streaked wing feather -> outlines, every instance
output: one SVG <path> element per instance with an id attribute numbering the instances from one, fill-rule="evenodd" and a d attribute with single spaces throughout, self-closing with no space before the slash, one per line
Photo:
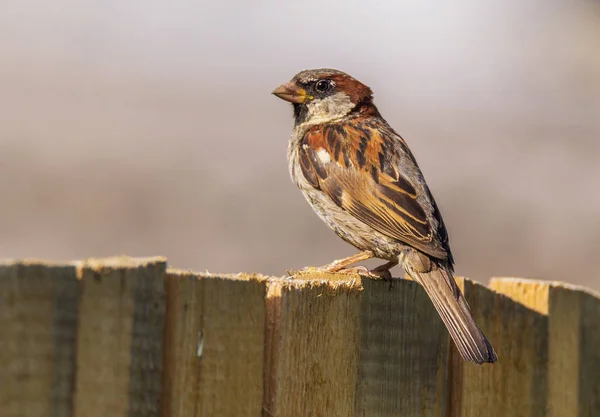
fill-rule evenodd
<path id="1" fill-rule="evenodd" d="M 396 240 L 413 246 L 435 257 L 444 258 L 448 256 L 447 252 L 437 239 L 437 224 L 431 224 L 424 209 L 419 201 L 417 189 L 399 171 L 400 152 L 404 151 L 405 156 L 416 164 L 404 141 L 385 125 L 378 126 L 371 122 L 362 124 L 330 125 L 320 126 L 309 131 L 303 139 L 300 148 L 300 161 L 303 174 L 313 186 L 322 190 L 338 205 L 350 213 L 356 218 L 384 235 Z M 324 150 L 329 153 L 329 158 L 320 158 L 318 153 Z"/>

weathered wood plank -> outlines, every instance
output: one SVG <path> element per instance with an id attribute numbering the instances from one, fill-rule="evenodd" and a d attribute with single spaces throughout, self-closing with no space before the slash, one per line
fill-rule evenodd
<path id="1" fill-rule="evenodd" d="M 457 279 L 478 321 L 499 354 L 498 364 L 479 366 L 462 361 L 428 297 L 417 283 L 407 280 L 381 281 L 348 274 L 300 273 L 293 279 L 270 278 L 257 275 L 223 275 L 197 274 L 167 269 L 164 258 L 135 259 L 120 257 L 61 266 L 37 262 L 0 263 L 0 415 L 9 417 L 132 416 L 192 417 L 391 416 L 600 416 L 600 296 L 586 289 L 560 283 L 510 278 L 492 279 L 491 289 L 462 278 Z"/>
<path id="2" fill-rule="evenodd" d="M 548 316 L 549 363 L 548 398 L 548 416 L 584 416 L 588 417 L 600 415 L 600 297 L 587 289 L 562 283 L 512 278 L 493 278 L 490 283 L 491 287 L 532 309 Z"/>
<path id="3" fill-rule="evenodd" d="M 0 417 L 44 417 L 71 416 L 72 408 L 77 322 L 78 285 L 75 266 L 50 264 L 36 261 L 0 263 Z"/>
<path id="4" fill-rule="evenodd" d="M 120 257 L 116 258 L 83 261 L 78 265 L 82 289 L 80 299 L 77 356 L 76 392 L 74 406 L 74 417 L 91 417 L 160 416 L 162 360 L 162 349 L 165 307 L 164 276 L 167 262 L 162 258 L 138 259 Z"/>
<path id="5" fill-rule="evenodd" d="M 354 416 L 360 347 L 360 293 L 362 289 L 359 278 L 355 276 L 341 281 L 327 281 L 319 279 L 274 280 L 270 283 L 267 301 L 267 339 L 268 343 L 264 416 L 288 417 L 309 416 L 347 417 Z"/>
<path id="6" fill-rule="evenodd" d="M 258 275 L 216 276 L 171 270 L 167 274 L 167 321 L 165 337 L 165 364 L 163 406 L 163 417 L 218 417 L 223 416 L 258 417 L 262 414 L 265 329 L 265 312 L 266 278 Z"/>
<path id="7" fill-rule="evenodd" d="M 548 317 L 478 283 L 460 278 L 456 279 L 473 311 L 475 318 L 493 345 L 499 358 L 496 364 L 477 365 L 463 361 L 454 346 L 451 347 L 450 392 L 449 416 L 477 417 L 481 416 L 494 417 L 498 416 L 541 417 L 547 415 L 548 353 Z"/>
<path id="8" fill-rule="evenodd" d="M 440 416 L 445 414 L 447 390 L 445 381 L 447 366 L 449 336 L 439 316 L 425 292 L 415 281 L 400 279 L 388 282 L 363 278 L 363 284 L 361 316 L 361 343 L 359 373 L 359 390 L 356 416 Z"/>

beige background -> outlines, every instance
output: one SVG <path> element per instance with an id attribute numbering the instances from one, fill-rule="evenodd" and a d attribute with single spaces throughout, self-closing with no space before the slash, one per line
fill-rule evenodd
<path id="1" fill-rule="evenodd" d="M 535 0 L 427 2 L 347 2 L 315 1 L 200 2 L 116 1 L 94 2 L 4 1 L 0 15 L 0 256 L 68 259 L 124 253 L 135 255 L 167 255 L 173 266 L 217 272 L 254 271 L 280 275 L 289 268 L 325 263 L 354 252 L 323 225 L 288 178 L 286 148 L 292 125 L 291 107 L 268 93 L 302 69 L 327 66 L 345 70 L 374 88 L 379 110 L 412 147 L 445 216 L 459 273 L 482 281 L 496 274 L 564 280 L 600 288 L 600 1 Z"/>

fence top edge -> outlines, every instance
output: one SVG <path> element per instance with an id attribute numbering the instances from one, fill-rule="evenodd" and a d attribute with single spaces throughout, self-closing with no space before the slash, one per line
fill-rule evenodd
<path id="1" fill-rule="evenodd" d="M 187 270 L 172 268 L 168 268 L 166 272 L 167 279 L 177 280 L 181 279 L 204 280 L 224 280 L 228 281 L 259 282 L 272 287 L 278 287 L 282 290 L 299 290 L 319 288 L 337 291 L 363 291 L 362 279 L 370 279 L 356 274 L 336 273 L 322 273 L 313 271 L 283 277 L 270 276 L 258 273 L 212 273 L 208 271 L 199 273 L 191 270 Z"/>
<path id="2" fill-rule="evenodd" d="M 163 256 L 135 257 L 124 255 L 117 255 L 115 256 L 100 258 L 86 258 L 79 260 L 52 260 L 36 258 L 12 258 L 0 259 L 0 266 L 24 265 L 28 265 L 57 267 L 68 267 L 91 266 L 99 265 L 109 267 L 138 266 L 142 266 L 150 264 L 167 263 L 167 258 Z"/>
<path id="3" fill-rule="evenodd" d="M 600 293 L 587 287 L 559 281 L 553 281 L 529 278 L 509 277 L 492 277 L 490 280 L 490 286 L 492 286 L 496 283 L 518 284 L 546 286 L 553 288 L 563 289 L 572 291 L 585 293 L 592 296 L 600 299 Z"/>
<path id="4" fill-rule="evenodd" d="M 311 271 L 306 273 L 296 274 L 292 277 L 275 278 L 270 280 L 270 285 L 279 287 L 282 291 L 311 290 L 316 289 L 330 291 L 334 294 L 353 292 L 360 292 L 364 289 L 363 284 L 363 279 L 371 279 L 355 274 L 339 273 L 335 274 L 331 273 L 324 273 Z"/>
<path id="5" fill-rule="evenodd" d="M 337 273 L 330 272 L 312 271 L 308 270 L 306 271 L 299 271 L 294 274 L 290 279 L 300 281 L 313 281 L 318 282 L 322 281 L 333 282 L 340 282 L 359 281 L 362 279 L 377 279 L 364 276 L 355 273 L 335 272 Z"/>
<path id="6" fill-rule="evenodd" d="M 218 279 L 238 281 L 254 281 L 265 282 L 279 278 L 257 273 L 247 273 L 243 272 L 237 273 L 212 273 L 208 271 L 200 272 L 196 272 L 190 269 L 181 269 L 169 267 L 166 272 L 167 277 L 176 279 L 180 278 L 203 279 Z"/>
<path id="7" fill-rule="evenodd" d="M 37 259 L 32 258 L 30 259 L 24 258 L 26 259 L 0 259 L 0 267 L 12 267 L 16 266 L 33 267 L 61 268 L 71 269 L 75 269 L 76 266 L 72 262 L 68 261 L 57 261 Z"/>
<path id="8" fill-rule="evenodd" d="M 104 258 L 87 258 L 82 260 L 70 262 L 79 268 L 89 268 L 93 269 L 104 268 L 134 268 L 155 265 L 166 265 L 167 261 L 167 258 L 162 256 L 144 257 L 132 257 L 125 255 L 120 255 Z"/>

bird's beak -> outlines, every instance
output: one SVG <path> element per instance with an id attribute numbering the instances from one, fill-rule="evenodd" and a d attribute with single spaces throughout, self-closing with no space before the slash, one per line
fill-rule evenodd
<path id="1" fill-rule="evenodd" d="M 289 102 L 294 103 L 300 104 L 304 103 L 307 97 L 306 91 L 295 83 L 291 81 L 276 88 L 272 93 L 281 99 Z"/>

